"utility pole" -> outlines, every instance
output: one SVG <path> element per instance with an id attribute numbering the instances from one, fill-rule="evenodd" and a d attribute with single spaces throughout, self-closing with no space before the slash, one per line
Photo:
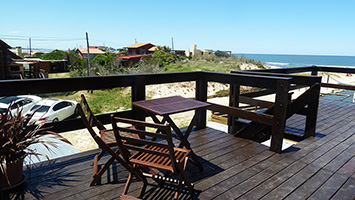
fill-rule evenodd
<path id="1" fill-rule="evenodd" d="M 90 76 L 90 68 L 91 70 L 90 60 L 89 47 L 89 43 L 88 34 L 86 31 L 86 35 L 87 47 L 87 57 L 88 71 L 87 69 L 88 73 L 88 76 Z"/>
<path id="2" fill-rule="evenodd" d="M 30 54 L 30 58 L 31 56 L 32 51 L 31 48 L 31 38 L 29 38 L 29 44 Z"/>
<path id="3" fill-rule="evenodd" d="M 137 43 L 137 39 L 135 37 L 135 43 Z"/>
<path id="4" fill-rule="evenodd" d="M 172 53 L 174 53 L 174 45 L 173 36 L 172 39 Z"/>

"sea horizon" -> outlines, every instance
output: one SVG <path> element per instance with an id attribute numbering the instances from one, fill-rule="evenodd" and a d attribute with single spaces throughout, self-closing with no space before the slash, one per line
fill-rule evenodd
<path id="1" fill-rule="evenodd" d="M 260 61 L 267 65 L 279 67 L 299 67 L 316 65 L 321 66 L 349 67 L 355 67 L 355 56 L 330 55 L 309 55 L 287 54 L 261 54 L 239 53 L 233 53 L 233 55 L 240 57 L 242 56 L 250 59 L 254 59 L 256 61 Z"/>

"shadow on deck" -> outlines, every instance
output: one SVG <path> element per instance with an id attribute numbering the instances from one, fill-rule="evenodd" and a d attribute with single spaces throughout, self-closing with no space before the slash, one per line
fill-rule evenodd
<path id="1" fill-rule="evenodd" d="M 350 103 L 321 99 L 319 108 L 316 137 L 311 137 L 300 142 L 287 149 L 281 154 L 271 152 L 268 147 L 252 141 L 236 137 L 215 129 L 209 128 L 193 132 L 189 139 L 194 150 L 204 167 L 204 171 L 200 172 L 196 166 L 189 164 L 188 169 L 188 175 L 195 184 L 196 194 L 194 199 L 312 199 L 352 199 L 355 195 L 355 108 L 354 104 Z M 27 179 L 26 183 L 15 191 L 6 192 L 2 194 L 2 199 L 8 198 L 29 199 L 117 199 L 122 192 L 128 173 L 123 167 L 117 164 L 112 166 L 97 186 L 89 187 L 92 176 L 92 163 L 94 155 L 98 150 L 91 151 L 57 159 L 52 164 L 53 169 L 45 162 L 26 171 Z M 164 188 L 158 188 L 154 182 L 148 187 L 143 197 L 145 199 L 172 199 L 176 187 L 167 184 Z M 289 129 L 299 131 L 304 129 L 304 116 L 295 115 L 286 122 Z M 131 185 L 129 195 L 137 197 L 140 193 L 143 183 L 135 181 Z M 187 191 L 183 189 L 179 199 L 186 199 L 190 197 Z"/>

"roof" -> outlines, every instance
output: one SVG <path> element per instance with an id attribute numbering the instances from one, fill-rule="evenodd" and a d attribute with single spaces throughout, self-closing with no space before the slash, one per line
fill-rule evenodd
<path id="1" fill-rule="evenodd" d="M 147 45 L 151 45 L 155 46 L 153 44 L 149 43 L 137 43 L 127 46 L 123 47 L 126 48 L 137 48 Z"/>
<path id="2" fill-rule="evenodd" d="M 160 49 L 156 46 L 154 46 L 150 48 L 149 47 L 148 51 L 156 51 Z"/>
<path id="3" fill-rule="evenodd" d="M 0 38 L 0 47 L 3 47 L 8 49 L 11 48 L 9 45 L 2 40 Z"/>
<path id="4" fill-rule="evenodd" d="M 114 58 L 125 59 L 129 59 L 143 57 L 151 57 L 151 55 L 131 55 L 127 56 L 118 56 Z"/>
<path id="5" fill-rule="evenodd" d="M 64 59 L 60 60 L 43 60 L 39 58 L 25 58 L 22 60 L 26 61 L 30 61 L 45 62 L 65 62 L 68 61 Z M 91 49 L 90 52 L 91 54 Z"/>
<path id="6" fill-rule="evenodd" d="M 12 63 L 18 65 L 29 64 L 34 64 L 38 62 L 30 61 L 16 61 Z"/>
<path id="7" fill-rule="evenodd" d="M 99 49 L 95 48 L 89 48 L 89 53 L 92 54 L 105 54 L 105 52 Z M 87 48 L 78 48 L 77 51 L 79 51 L 83 54 L 87 54 Z"/>

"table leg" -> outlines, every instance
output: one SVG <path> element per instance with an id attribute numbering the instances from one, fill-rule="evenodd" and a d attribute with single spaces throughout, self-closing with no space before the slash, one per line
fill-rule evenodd
<path id="1" fill-rule="evenodd" d="M 184 136 L 181 131 L 172 120 L 168 115 L 163 115 L 164 119 L 167 121 L 178 136 L 179 137 L 178 139 L 182 142 L 179 144 L 179 148 L 180 148 L 184 146 L 187 147 L 185 148 L 191 150 L 191 157 L 194 162 L 194 164 L 201 170 L 199 171 L 203 171 L 203 167 L 201 163 L 199 161 L 196 154 L 195 154 L 191 148 L 190 144 L 187 139 L 187 138 L 192 130 L 192 128 L 194 124 L 196 121 L 197 117 L 194 116 Z"/>

